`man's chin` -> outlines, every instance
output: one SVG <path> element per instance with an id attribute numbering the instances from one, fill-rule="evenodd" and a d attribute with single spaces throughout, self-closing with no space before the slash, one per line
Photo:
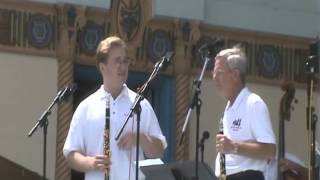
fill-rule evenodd
<path id="1" fill-rule="evenodd" d="M 222 88 L 218 87 L 215 87 L 217 94 L 221 94 L 223 92 Z"/>
<path id="2" fill-rule="evenodd" d="M 119 83 L 120 81 L 122 85 L 126 83 L 127 79 L 128 78 L 123 77 L 119 77 Z"/>
<path id="3" fill-rule="evenodd" d="M 224 94 L 223 90 L 219 89 L 217 89 L 217 95 L 223 97 L 224 95 Z"/>

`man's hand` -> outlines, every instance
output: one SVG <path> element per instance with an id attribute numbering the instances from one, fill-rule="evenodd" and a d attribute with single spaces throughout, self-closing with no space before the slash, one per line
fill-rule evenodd
<path id="1" fill-rule="evenodd" d="M 235 153 L 235 145 L 232 141 L 222 134 L 217 134 L 216 137 L 216 147 L 217 151 L 222 153 L 227 154 Z"/>
<path id="2" fill-rule="evenodd" d="M 73 151 L 67 156 L 67 160 L 69 164 L 71 167 L 72 168 L 80 172 L 95 171 L 106 171 L 110 168 L 111 164 L 111 162 L 110 157 L 109 157 L 105 155 L 89 156 L 85 156 L 79 152 L 75 151 Z"/>
<path id="3" fill-rule="evenodd" d="M 98 156 L 90 157 L 89 163 L 91 168 L 91 170 L 97 171 L 101 171 L 105 172 L 109 170 L 111 165 L 111 161 L 109 157 L 105 155 L 96 155 Z"/>
<path id="4" fill-rule="evenodd" d="M 148 158 L 161 158 L 163 154 L 164 150 L 161 140 L 160 140 L 155 137 L 149 136 L 143 133 L 141 133 L 140 136 L 140 147 L 142 147 L 143 151 Z M 118 144 L 119 148 L 125 150 L 131 150 L 136 147 L 136 138 L 137 134 L 133 132 L 129 132 L 120 137 Z"/>
<path id="5" fill-rule="evenodd" d="M 120 137 L 118 144 L 119 148 L 125 150 L 130 150 L 134 147 L 136 146 L 136 133 L 130 132 L 128 133 L 127 133 Z"/>

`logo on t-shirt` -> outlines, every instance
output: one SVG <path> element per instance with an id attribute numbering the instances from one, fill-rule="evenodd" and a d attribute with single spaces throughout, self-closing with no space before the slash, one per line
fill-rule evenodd
<path id="1" fill-rule="evenodd" d="M 231 128 L 233 131 L 239 131 L 237 130 L 241 129 L 241 118 L 240 118 L 233 120 Z"/>

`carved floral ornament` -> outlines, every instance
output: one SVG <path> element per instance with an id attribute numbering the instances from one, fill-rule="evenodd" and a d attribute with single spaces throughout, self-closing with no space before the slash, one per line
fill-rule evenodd
<path id="1" fill-rule="evenodd" d="M 119 34 L 119 36 L 127 41 L 130 41 L 134 39 L 142 28 L 142 19 L 143 11 L 141 5 L 141 0 L 117 0 L 119 1 L 115 1 L 116 13 L 116 26 L 117 31 Z"/>

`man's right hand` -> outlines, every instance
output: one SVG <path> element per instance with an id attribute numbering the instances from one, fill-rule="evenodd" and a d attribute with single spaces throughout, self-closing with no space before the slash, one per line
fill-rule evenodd
<path id="1" fill-rule="evenodd" d="M 67 157 L 67 160 L 71 168 L 72 168 L 80 172 L 95 171 L 106 171 L 110 168 L 111 164 L 111 158 L 105 155 L 90 156 L 86 156 L 79 152 L 75 151 L 72 152 L 71 151 Z"/>
<path id="2" fill-rule="evenodd" d="M 109 157 L 105 155 L 96 155 L 98 156 L 90 157 L 90 163 L 89 163 L 91 168 L 92 166 L 92 170 L 97 171 L 108 171 L 106 170 L 110 169 L 111 163 L 111 161 Z"/>

